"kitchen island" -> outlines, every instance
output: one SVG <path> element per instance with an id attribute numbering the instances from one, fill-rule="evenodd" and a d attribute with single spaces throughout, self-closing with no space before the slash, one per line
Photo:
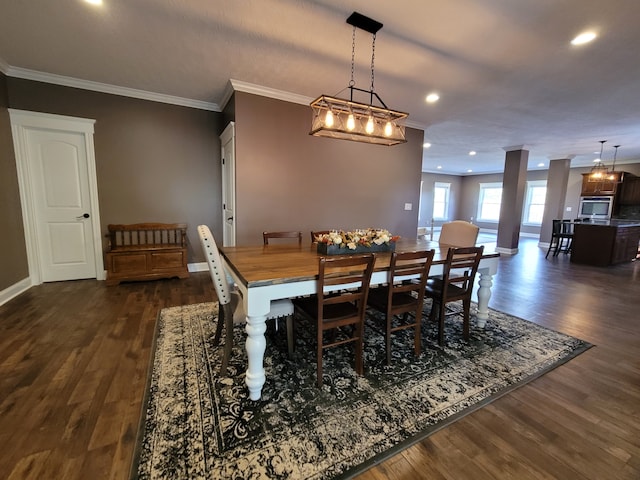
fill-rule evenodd
<path id="1" fill-rule="evenodd" d="M 613 220 L 575 223 L 571 251 L 571 262 L 599 266 L 607 266 L 634 260 L 638 254 L 638 249 L 640 241 L 640 220 Z"/>

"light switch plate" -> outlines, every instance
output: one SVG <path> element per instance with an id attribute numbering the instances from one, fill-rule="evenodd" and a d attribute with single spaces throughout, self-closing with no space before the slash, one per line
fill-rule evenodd
<path id="1" fill-rule="evenodd" d="M 412 204 L 410 203 L 405 203 L 404 206 L 404 210 L 408 211 L 412 210 Z"/>

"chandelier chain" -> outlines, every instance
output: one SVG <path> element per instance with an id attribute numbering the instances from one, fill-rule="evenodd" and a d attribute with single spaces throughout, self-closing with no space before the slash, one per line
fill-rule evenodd
<path id="1" fill-rule="evenodd" d="M 376 35 L 375 32 L 372 36 L 372 47 L 371 68 L 371 92 L 375 92 L 374 85 L 374 69 L 375 49 L 375 45 Z"/>
<path id="2" fill-rule="evenodd" d="M 351 68 L 351 78 L 349 84 L 351 87 L 355 85 L 354 76 L 354 72 L 355 50 L 356 26 L 353 26 L 352 39 L 352 47 Z"/>

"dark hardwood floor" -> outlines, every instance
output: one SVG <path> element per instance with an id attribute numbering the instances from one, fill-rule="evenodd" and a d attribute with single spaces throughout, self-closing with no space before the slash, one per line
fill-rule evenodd
<path id="1" fill-rule="evenodd" d="M 568 255 L 544 260 L 545 251 L 537 246 L 537 240 L 522 239 L 519 254 L 501 259 L 489 306 L 592 342 L 595 347 L 538 379 L 506 395 L 360 475 L 361 480 L 400 479 L 640 479 L 640 261 L 611 268 L 594 268 L 570 264 Z M 125 284 L 111 288 L 92 280 L 37 285 L 0 308 L 0 479 L 126 479 L 130 470 L 150 355 L 153 332 L 158 311 L 163 307 L 214 300 L 209 274 L 198 273 L 185 280 L 166 280 Z"/>

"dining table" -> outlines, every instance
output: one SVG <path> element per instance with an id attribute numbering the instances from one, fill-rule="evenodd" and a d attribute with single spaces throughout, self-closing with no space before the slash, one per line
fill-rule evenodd
<path id="1" fill-rule="evenodd" d="M 282 244 L 247 246 L 225 246 L 220 249 L 225 268 L 231 276 L 242 296 L 246 315 L 246 336 L 247 367 L 245 380 L 251 400 L 259 400 L 266 380 L 264 364 L 266 320 L 271 301 L 281 299 L 288 299 L 317 293 L 318 263 L 317 243 L 309 244 Z M 492 251 L 485 251 L 480 261 L 478 270 L 477 311 L 477 328 L 484 328 L 489 315 L 488 303 L 490 298 L 493 276 L 497 273 L 499 253 Z M 422 238 L 412 239 L 400 238 L 395 244 L 395 252 L 417 251 L 435 249 L 435 254 L 429 275 L 441 274 L 450 246 Z M 371 287 L 387 283 L 391 256 L 391 252 L 375 253 L 374 271 L 371 278 Z"/>

